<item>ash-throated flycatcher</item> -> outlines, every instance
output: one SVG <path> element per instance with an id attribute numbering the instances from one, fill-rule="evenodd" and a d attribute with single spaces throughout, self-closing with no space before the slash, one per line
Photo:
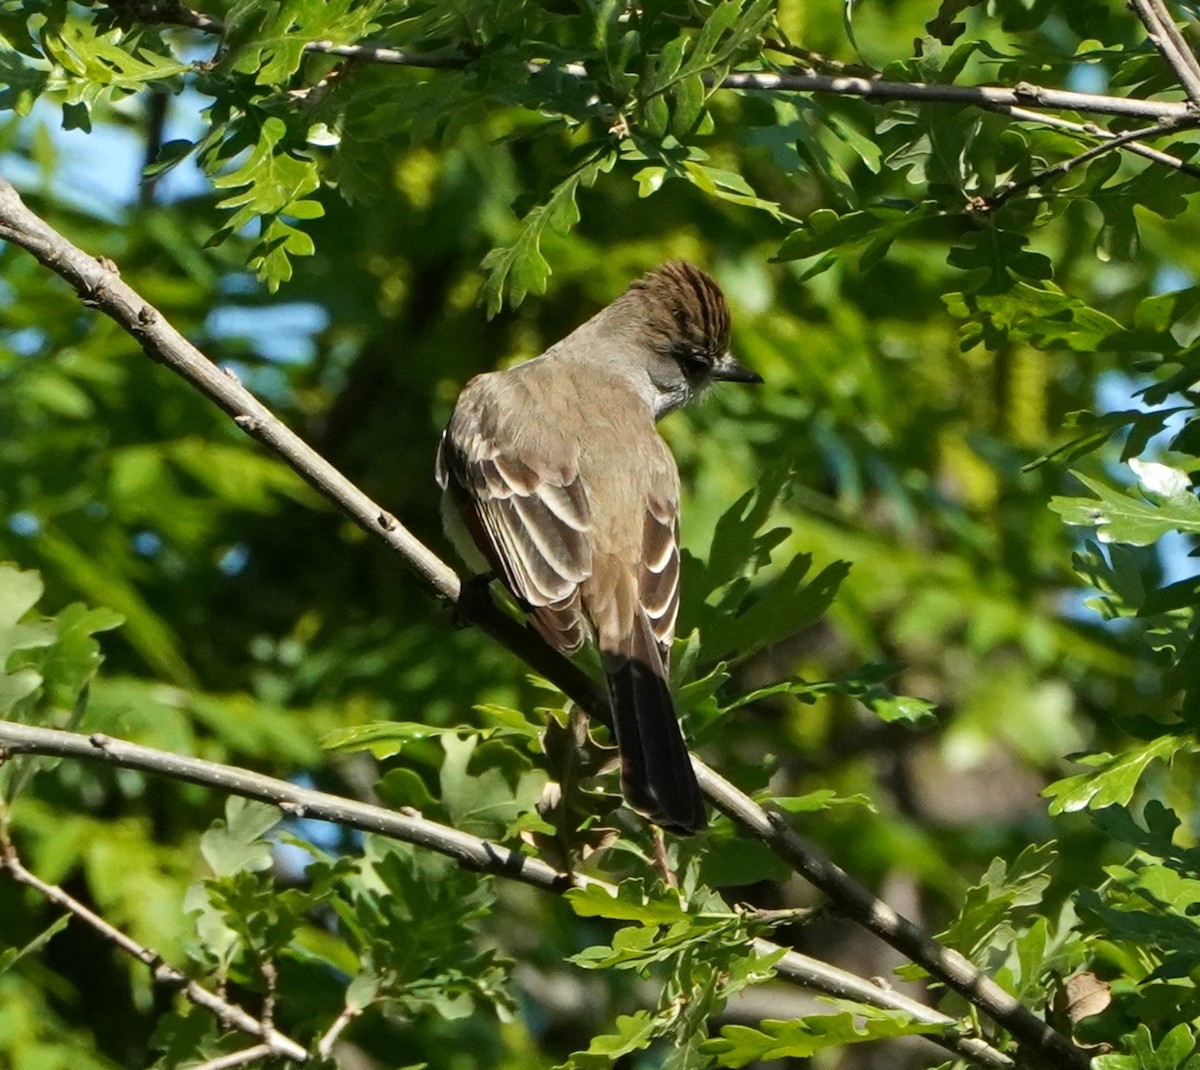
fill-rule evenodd
<path id="1" fill-rule="evenodd" d="M 502 580 L 548 643 L 569 655 L 589 637 L 597 644 L 608 682 L 627 802 L 663 827 L 683 833 L 705 827 L 705 808 L 668 689 L 668 661 L 679 601 L 679 474 L 654 421 L 690 401 L 714 381 L 762 382 L 729 354 L 730 316 L 722 293 L 712 277 L 688 263 L 669 263 L 634 282 L 619 298 L 539 357 L 506 370 L 476 376 L 464 387 L 439 447 L 437 470 L 448 530 L 469 564 L 480 560 Z"/>

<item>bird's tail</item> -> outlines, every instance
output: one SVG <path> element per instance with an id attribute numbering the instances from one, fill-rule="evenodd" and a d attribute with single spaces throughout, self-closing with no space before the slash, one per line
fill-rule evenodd
<path id="1" fill-rule="evenodd" d="M 622 764 L 622 789 L 629 804 L 648 815 L 656 824 L 678 833 L 696 833 L 708 824 L 704 804 L 666 680 L 666 669 L 646 614 L 639 609 L 635 626 L 620 652 L 605 651 L 603 657 L 613 710 L 615 732 Z"/>

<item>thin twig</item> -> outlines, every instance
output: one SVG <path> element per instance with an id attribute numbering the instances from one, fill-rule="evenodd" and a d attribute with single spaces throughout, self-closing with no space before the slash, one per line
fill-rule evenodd
<path id="1" fill-rule="evenodd" d="M 329 1059 L 334 1047 L 341 1034 L 350 1023 L 361 1014 L 361 1010 L 356 1006 L 347 1005 L 322 1036 L 317 1047 L 318 1055 L 323 1059 Z"/>
<path id="2" fill-rule="evenodd" d="M 794 831 L 780 815 L 765 810 L 708 767 L 693 761 L 703 791 L 721 811 L 767 844 L 800 874 L 829 897 L 832 910 L 854 920 L 872 932 L 1002 1024 L 1023 1044 L 1027 1058 L 1060 1070 L 1065 1067 L 1086 1068 L 1090 1058 L 1016 999 L 957 951 L 945 947 L 870 892 L 817 848 Z"/>
<path id="3" fill-rule="evenodd" d="M 988 107 L 1003 105 L 1058 109 L 1155 119 L 1185 119 L 1192 113 L 1188 103 L 1116 97 L 1045 88 L 1023 82 L 1011 87 L 966 86 L 905 82 L 799 73 L 736 72 L 728 75 L 713 87 L 722 89 L 817 92 L 853 96 L 889 102 L 943 102 Z"/>
<path id="4" fill-rule="evenodd" d="M 162 960 L 160 956 L 108 922 L 74 898 L 62 888 L 43 881 L 24 867 L 12 843 L 6 839 L 0 843 L 0 870 L 6 871 L 18 882 L 34 889 L 46 899 L 89 926 L 103 938 L 138 960 L 148 967 L 155 982 L 167 988 L 179 990 L 192 1003 L 209 1011 L 235 1029 L 264 1041 L 263 1045 L 270 1054 L 283 1055 L 295 1061 L 306 1062 L 309 1055 L 303 1047 L 274 1028 L 256 1019 L 242 1008 L 211 992 Z"/>
<path id="5" fill-rule="evenodd" d="M 779 52 L 799 61 L 804 67 L 812 71 L 827 74 L 872 77 L 874 72 L 860 64 L 850 64 L 835 60 L 821 53 L 792 44 L 785 40 L 764 38 L 762 43 L 767 50 Z"/>
<path id="6" fill-rule="evenodd" d="M 427 590 L 442 600 L 456 602 L 461 588 L 459 577 L 406 529 L 269 412 L 235 377 L 218 369 L 118 275 L 111 263 L 88 256 L 26 207 L 12 185 L 0 177 L 0 236 L 26 249 L 45 266 L 72 284 L 86 304 L 107 314 L 139 341 L 146 353 L 187 380 L 234 418 L 237 425 L 273 450 L 304 479 L 363 528 L 382 539 L 399 554 Z M 827 885 L 812 881 L 832 897 L 847 896 L 872 902 L 872 930 L 906 953 L 915 948 L 922 956 L 913 959 L 1008 1029 L 1020 1041 L 1063 1061 L 1064 1053 L 1076 1051 L 1070 1043 L 959 955 L 963 969 L 944 970 L 941 954 L 951 954 L 926 935 L 915 941 L 916 926 L 892 911 L 817 852 L 806 863 L 796 841 L 776 830 L 760 807 L 693 756 L 693 760 L 702 785 L 716 804 L 812 880 L 812 875 L 834 871 L 841 876 Z M 608 718 L 609 712 L 603 689 L 585 673 L 487 600 L 472 606 L 470 620 L 552 682 L 590 714 Z M 857 917 L 855 904 L 834 903 L 847 916 Z M 892 927 L 880 920 L 894 918 Z"/>
<path id="7" fill-rule="evenodd" d="M 261 1020 L 268 1028 L 273 1027 L 274 1023 L 278 977 L 278 972 L 273 962 L 269 959 L 263 958 L 258 965 L 263 978 L 265 990 L 261 1015 Z"/>
<path id="8" fill-rule="evenodd" d="M 992 107 L 999 105 L 1058 109 L 1163 120 L 1190 116 L 1190 103 L 1118 97 L 1045 88 L 1022 82 L 1013 87 L 964 86 L 886 81 L 881 79 L 820 74 L 805 71 L 781 73 L 760 71 L 732 73 L 718 81 L 706 77 L 705 84 L 714 89 L 811 92 L 855 96 L 878 101 L 940 102 Z M 338 45 L 326 40 L 305 43 L 305 51 L 395 65 L 441 69 L 463 69 L 472 63 L 471 57 L 461 53 L 424 54 L 372 45 Z M 223 28 L 219 20 L 192 12 L 181 3 L 165 0 L 161 3 L 143 2 L 130 13 L 143 21 L 183 25 L 210 33 L 220 33 Z M 581 63 L 554 66 L 555 70 L 580 79 L 589 76 Z M 539 59 L 526 64 L 532 75 L 551 68 L 551 64 Z M 130 3 L 113 5 L 109 6 L 130 8 Z"/>
<path id="9" fill-rule="evenodd" d="M 233 1053 L 217 1057 L 199 1064 L 192 1065 L 188 1070 L 230 1070 L 272 1057 L 274 1053 L 268 1044 L 258 1045 Z"/>
<path id="10" fill-rule="evenodd" d="M 0 237 L 26 249 L 46 267 L 70 282 L 86 306 L 103 311 L 133 336 L 150 358 L 170 368 L 226 412 L 241 430 L 265 444 L 314 488 L 369 533 L 381 538 L 405 561 L 425 590 L 445 603 L 457 604 L 461 583 L 456 573 L 392 516 L 275 417 L 232 373 L 215 366 L 153 307 L 121 279 L 111 260 L 93 257 L 73 245 L 26 207 L 14 188 L 0 176 Z M 606 693 L 577 666 L 547 646 L 538 636 L 486 598 L 470 599 L 468 622 L 479 626 L 593 715 L 604 721 L 608 715 Z"/>
<path id="11" fill-rule="evenodd" d="M 1100 156 L 1134 142 L 1139 142 L 1149 137 L 1159 136 L 1179 130 L 1184 125 L 1179 123 L 1168 123 L 1117 134 L 1096 146 L 1018 182 L 1011 182 L 993 196 L 981 201 L 977 209 L 981 211 L 995 211 L 1014 196 L 1027 190 L 1039 187 Z"/>
<path id="12" fill-rule="evenodd" d="M 447 53 L 443 54 L 407 52 L 403 50 L 373 45 L 340 45 L 330 41 L 315 41 L 305 44 L 305 52 L 333 55 L 370 62 L 428 69 L 463 69 L 470 64 L 469 58 L 460 54 Z"/>
<path id="13" fill-rule="evenodd" d="M 807 925 L 828 914 L 828 910 L 823 906 L 813 907 L 779 908 L 753 908 L 753 915 L 757 918 L 772 925 Z"/>
<path id="14" fill-rule="evenodd" d="M 1063 118 L 1055 115 L 1039 113 L 1023 108 L 1005 105 L 992 105 L 988 109 L 1018 120 L 1036 123 L 1098 140 L 1112 140 L 1120 135 L 1089 122 L 1080 122 Z M 1180 171 L 1200 180 L 1200 168 L 1175 156 L 1137 141 L 1124 142 L 1120 147 L 1154 162 Z"/>
<path id="15" fill-rule="evenodd" d="M 207 760 L 186 757 L 98 734 L 87 735 L 0 721 L 0 759 L 29 753 L 99 761 L 192 783 L 279 806 L 287 815 L 323 820 L 419 846 L 449 857 L 469 871 L 490 874 L 558 894 L 573 888 L 595 887 L 616 896 L 616 886 L 584 874 L 563 874 L 542 860 L 427 819 L 411 807 L 402 813 Z M 823 993 L 909 1014 L 914 1020 L 947 1027 L 948 1034 L 929 1038 L 984 1067 L 1013 1067 L 1012 1060 L 977 1038 L 961 1035 L 962 1024 L 897 992 L 889 991 L 851 973 L 790 950 L 776 966 L 777 973 L 786 980 Z M 758 938 L 753 943 L 759 955 L 778 954 L 780 945 Z"/>
<path id="16" fill-rule="evenodd" d="M 1193 105 L 1200 105 L 1200 66 L 1194 53 L 1180 33 L 1163 0 L 1130 0 L 1131 6 L 1145 26 L 1149 38 L 1173 70 Z"/>
<path id="17" fill-rule="evenodd" d="M 1165 0 L 1150 0 L 1158 7 L 1163 28 L 1167 36 L 1172 42 L 1177 52 L 1182 55 L 1191 72 L 1193 78 L 1200 80 L 1200 60 L 1191 46 L 1185 39 L 1177 24 L 1169 12 Z"/>

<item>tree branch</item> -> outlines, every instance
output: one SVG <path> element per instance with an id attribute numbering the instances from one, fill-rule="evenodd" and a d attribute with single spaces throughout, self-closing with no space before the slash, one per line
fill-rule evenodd
<path id="1" fill-rule="evenodd" d="M 1178 29 L 1163 0 L 1130 0 L 1130 5 L 1144 24 L 1148 37 L 1172 68 L 1193 105 L 1200 105 L 1200 63 Z"/>
<path id="2" fill-rule="evenodd" d="M 1098 140 L 1111 140 L 1120 136 L 1093 123 L 1079 122 L 1052 115 L 1035 112 L 1022 108 L 1005 105 L 992 105 L 989 110 L 1023 121 L 1038 123 Z M 1135 140 L 1122 143 L 1121 148 L 1160 164 L 1180 171 L 1200 180 L 1200 168 L 1175 156 Z"/>
<path id="3" fill-rule="evenodd" d="M 992 108 L 998 105 L 1060 109 L 1162 120 L 1191 116 L 1192 104 L 1074 92 L 1020 83 L 1011 88 L 895 82 L 880 79 L 799 72 L 733 72 L 717 82 L 707 77 L 704 84 L 715 89 L 810 92 L 852 96 L 878 101 L 945 102 Z M 437 69 L 465 69 L 473 62 L 470 56 L 459 53 L 423 54 L 373 45 L 338 45 L 328 41 L 312 41 L 305 44 L 305 51 L 386 64 Z M 224 30 L 220 20 L 194 12 L 175 0 L 109 0 L 109 6 L 133 21 L 173 24 L 218 34 Z M 588 76 L 583 64 L 566 64 L 556 69 L 578 79 Z M 552 66 L 548 61 L 534 60 L 526 64 L 532 75 Z M 1140 3 L 1162 2 L 1158 0 L 1136 0 Z M 1179 34 L 1168 17 L 1171 30 Z"/>
<path id="4" fill-rule="evenodd" d="M 1102 143 L 1018 182 L 1010 182 L 993 196 L 982 201 L 978 210 L 987 211 L 996 211 L 1012 197 L 1024 191 L 1039 187 L 1102 155 L 1146 138 L 1158 136 L 1176 131 L 1184 125 L 1180 123 L 1167 123 L 1113 135 Z"/>
<path id="5" fill-rule="evenodd" d="M 466 869 L 516 881 L 558 895 L 572 888 L 598 887 L 615 896 L 617 887 L 590 875 L 561 873 L 542 860 L 427 819 L 414 809 L 398 812 L 208 760 L 186 757 L 99 734 L 87 735 L 0 721 L 0 761 L 23 753 L 102 761 L 117 766 L 165 776 L 276 805 L 289 816 L 328 821 L 426 848 L 452 859 Z M 1013 1061 L 977 1038 L 961 1035 L 962 1024 L 899 993 L 889 991 L 841 969 L 789 949 L 775 968 L 778 974 L 789 981 L 835 997 L 855 999 L 872 1006 L 904 1012 L 918 1021 L 947 1027 L 947 1034 L 929 1039 L 984 1067 L 1013 1067 Z M 754 940 L 755 951 L 763 956 L 778 953 L 780 946 L 763 938 Z"/>
<path id="6" fill-rule="evenodd" d="M 1189 104 L 1184 103 L 1108 96 L 1045 88 L 1022 82 L 1011 88 L 915 83 L 798 73 L 734 72 L 715 84 L 713 88 L 816 92 L 855 96 L 873 100 L 952 103 L 991 107 L 998 105 L 1036 107 L 1156 119 L 1185 118 L 1191 114 Z"/>
<path id="7" fill-rule="evenodd" d="M 26 249 L 40 262 L 72 285 L 86 306 L 106 313 L 139 342 L 145 353 L 189 382 L 232 417 L 238 427 L 270 448 L 319 493 L 369 533 L 382 539 L 406 561 L 425 590 L 443 602 L 459 605 L 460 612 L 537 671 L 548 678 L 587 711 L 605 721 L 608 713 L 605 692 L 574 664 L 547 646 L 538 636 L 484 597 L 459 604 L 460 582 L 457 574 L 388 513 L 276 418 L 231 373 L 214 365 L 120 277 L 115 265 L 106 258 L 88 256 L 28 209 L 12 186 L 0 176 L 0 237 Z"/>
<path id="8" fill-rule="evenodd" d="M 1027 1056 L 1036 1056 L 1048 1067 L 1088 1067 L 1090 1057 L 1020 1003 L 961 954 L 940 944 L 907 918 L 903 917 L 791 828 L 780 814 L 765 810 L 701 762 L 694 762 L 703 791 L 723 813 L 768 845 L 808 881 L 829 896 L 832 909 L 858 922 L 1007 1028 L 1027 1049 Z"/>
<path id="9" fill-rule="evenodd" d="M 305 480 L 365 530 L 381 538 L 402 557 L 428 591 L 443 601 L 457 602 L 461 587 L 458 576 L 407 530 L 270 413 L 235 377 L 217 368 L 120 277 L 111 262 L 85 254 L 26 207 L 12 185 L 0 177 L 0 236 L 21 246 L 74 286 L 86 305 L 104 312 L 137 339 L 147 354 L 186 379 L 233 417 L 237 425 L 272 449 Z M 693 756 L 701 785 L 720 809 L 778 853 L 831 898 L 841 912 L 860 921 L 1007 1028 L 1018 1040 L 1063 1065 L 1086 1065 L 1073 1046 L 963 958 L 938 944 L 784 827 L 773 822 L 758 805 Z M 541 674 L 590 714 L 608 718 L 607 699 L 601 686 L 487 599 L 471 600 L 468 618 Z"/>
<path id="10" fill-rule="evenodd" d="M 262 1044 L 211 1059 L 199 1064 L 192 1065 L 188 1070 L 230 1070 L 272 1057 L 274 1054 L 268 1045 Z"/>
<path id="11" fill-rule="evenodd" d="M 362 1012 L 358 1007 L 346 1005 L 343 1010 L 321 1037 L 317 1047 L 317 1052 L 322 1059 L 330 1058 L 337 1041 L 343 1031 Z"/>
<path id="12" fill-rule="evenodd" d="M 34 889 L 46 899 L 86 924 L 106 940 L 140 961 L 150 969 L 153 980 L 166 988 L 177 989 L 192 1003 L 207 1010 L 239 1031 L 262 1040 L 265 1054 L 281 1055 L 298 1062 L 308 1062 L 308 1053 L 303 1047 L 268 1024 L 258 1020 L 236 1004 L 231 1003 L 205 988 L 162 960 L 160 956 L 111 924 L 57 886 L 43 881 L 24 867 L 12 843 L 6 838 L 0 842 L 0 869 L 8 872 L 14 880 Z M 9 728 L 8 724 L 0 722 L 0 727 Z"/>

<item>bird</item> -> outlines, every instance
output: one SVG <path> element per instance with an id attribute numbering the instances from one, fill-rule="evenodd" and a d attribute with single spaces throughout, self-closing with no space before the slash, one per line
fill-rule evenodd
<path id="1" fill-rule="evenodd" d="M 548 645 L 569 656 L 590 640 L 597 646 L 608 690 L 626 803 L 661 827 L 682 835 L 706 828 L 707 814 L 669 688 L 669 657 L 680 599 L 680 480 L 676 462 L 656 426 L 658 420 L 691 401 L 716 382 L 762 383 L 761 377 L 730 355 L 730 314 L 722 290 L 709 274 L 688 262 L 674 260 L 636 279 L 611 303 L 536 358 L 468 380 L 439 443 L 436 465 L 446 531 L 466 563 L 481 575 L 498 577 Z"/>

